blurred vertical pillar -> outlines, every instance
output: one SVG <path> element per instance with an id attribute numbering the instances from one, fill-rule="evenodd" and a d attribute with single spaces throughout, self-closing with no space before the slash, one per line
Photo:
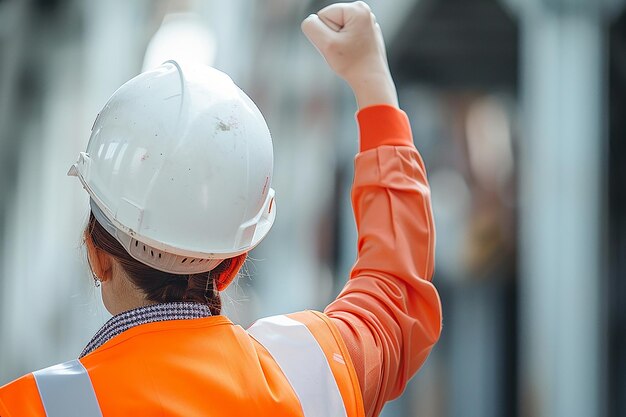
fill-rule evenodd
<path id="1" fill-rule="evenodd" d="M 9 244 L 3 239 L 7 229 L 9 206 L 15 193 L 13 179 L 18 168 L 15 162 L 15 155 L 20 144 L 18 140 L 11 140 L 19 128 L 14 121 L 21 118 L 26 94 L 20 91 L 18 87 L 24 64 L 26 52 L 32 9 L 29 1 L 6 1 L 0 3 L 0 342 L 0 384 L 10 377 L 5 377 L 6 370 L 12 363 L 7 359 L 9 355 L 5 336 L 11 325 L 10 311 L 5 309 L 8 290 L 10 286 L 9 277 L 3 272 L 7 263 L 6 248 Z"/>
<path id="2" fill-rule="evenodd" d="M 147 7 L 148 2 L 117 0 L 104 2 L 65 0 L 56 2 L 29 2 L 25 15 L 14 14 L 20 20 L 15 28 L 24 39 L 17 39 L 25 52 L 19 63 L 22 81 L 14 91 L 10 102 L 14 109 L 5 120 L 7 126 L 0 126 L 0 133 L 10 132 L 11 145 L 1 159 L 10 161 L 13 173 L 3 180 L 12 187 L 7 191 L 0 185 L 7 203 L 1 210 L 5 215 L 0 254 L 0 385 L 26 372 L 75 357 L 105 319 L 99 298 L 94 292 L 79 243 L 88 211 L 87 196 L 78 183 L 65 176 L 69 165 L 86 145 L 93 120 L 115 88 L 138 72 L 140 65 L 136 44 L 143 33 L 142 11 Z"/>
<path id="3" fill-rule="evenodd" d="M 603 277 L 600 264 L 602 242 L 601 223 L 605 195 L 602 184 L 605 138 L 604 120 L 605 96 L 605 40 L 602 33 L 601 4 L 598 0 L 527 0 L 519 2 L 522 26 L 521 62 L 522 66 L 523 140 L 521 144 L 521 258 L 520 301 L 521 333 L 520 344 L 521 366 L 521 415 L 547 417 L 587 417 L 603 415 L 602 382 L 603 319 L 599 300 Z"/>

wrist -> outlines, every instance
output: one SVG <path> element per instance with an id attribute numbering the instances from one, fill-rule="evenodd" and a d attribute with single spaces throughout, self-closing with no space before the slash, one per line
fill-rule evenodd
<path id="1" fill-rule="evenodd" d="M 386 104 L 399 108 L 396 88 L 392 78 L 388 71 L 385 73 L 381 73 L 371 72 L 349 80 L 348 82 L 354 93 L 357 103 L 359 109 L 379 104 Z"/>

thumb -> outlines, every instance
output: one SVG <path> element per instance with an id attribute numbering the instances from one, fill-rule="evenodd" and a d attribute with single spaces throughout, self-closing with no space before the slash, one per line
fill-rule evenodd
<path id="1" fill-rule="evenodd" d="M 318 15 L 314 14 L 311 14 L 302 22 L 301 27 L 302 31 L 312 44 L 320 51 L 324 50 L 325 46 L 331 41 L 336 34 L 336 32 L 320 19 Z"/>

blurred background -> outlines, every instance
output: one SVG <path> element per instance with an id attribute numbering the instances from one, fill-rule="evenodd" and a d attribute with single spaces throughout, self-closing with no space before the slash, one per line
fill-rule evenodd
<path id="1" fill-rule="evenodd" d="M 626 416 L 626 287 L 626 14 L 621 0 L 370 0 L 383 30 L 402 105 L 411 119 L 416 144 L 428 167 L 437 229 L 437 262 L 435 279 L 444 307 L 444 329 L 441 341 L 402 397 L 386 406 L 383 416 L 526 416 L 559 417 Z M 258 317 L 310 308 L 323 309 L 344 284 L 355 258 L 355 228 L 349 198 L 357 140 L 354 99 L 348 87 L 332 74 L 298 29 L 301 19 L 331 2 L 310 0 L 203 1 L 161 0 L 0 0 L 0 385 L 30 371 L 76 357 L 93 334 L 108 318 L 87 267 L 80 236 L 88 215 L 88 197 L 75 179 L 64 175 L 85 147 L 96 115 L 116 88 L 143 70 L 170 58 L 203 60 L 226 72 L 252 97 L 266 117 L 274 138 L 278 216 L 272 233 L 252 255 L 244 274 L 225 296 L 226 315 L 245 327 Z"/>

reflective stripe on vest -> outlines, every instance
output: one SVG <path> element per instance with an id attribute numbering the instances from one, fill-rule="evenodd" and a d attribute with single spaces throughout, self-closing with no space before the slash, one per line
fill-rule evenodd
<path id="1" fill-rule="evenodd" d="M 84 366 L 77 359 L 33 372 L 43 406 L 47 417 L 103 417 L 89 376 Z"/>
<path id="2" fill-rule="evenodd" d="M 283 315 L 260 319 L 248 329 L 248 333 L 264 346 L 274 359 L 288 380 L 299 400 L 305 417 L 320 416 L 328 416 L 347 417 L 346 410 L 336 381 L 322 349 L 310 331 L 304 324 Z"/>

